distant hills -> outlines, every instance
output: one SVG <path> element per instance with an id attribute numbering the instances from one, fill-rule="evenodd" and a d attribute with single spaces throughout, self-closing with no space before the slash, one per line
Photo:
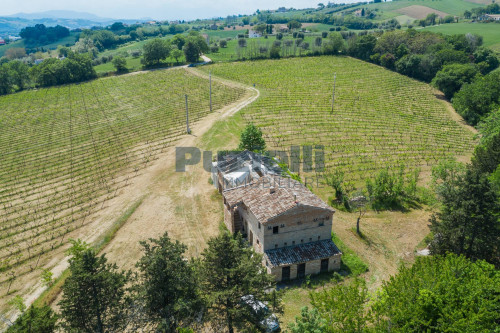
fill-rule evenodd
<path id="1" fill-rule="evenodd" d="M 91 13 L 71 11 L 61 10 L 53 10 L 34 13 L 21 13 L 5 16 L 0 16 L 0 37 L 5 37 L 9 35 L 18 35 L 21 29 L 28 26 L 32 26 L 36 24 L 43 24 L 47 26 L 52 26 L 59 25 L 67 27 L 70 29 L 83 28 L 89 28 L 93 26 L 104 26 L 109 25 L 117 21 L 130 24 L 150 20 L 149 18 L 133 19 L 120 19 L 100 17 Z"/>

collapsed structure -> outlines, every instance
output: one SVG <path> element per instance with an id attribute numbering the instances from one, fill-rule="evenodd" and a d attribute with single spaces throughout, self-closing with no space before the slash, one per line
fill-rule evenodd
<path id="1" fill-rule="evenodd" d="M 232 233 L 241 232 L 256 252 L 263 254 L 263 263 L 269 272 L 275 276 L 278 282 L 296 278 L 301 278 L 307 275 L 340 269 L 342 254 L 331 239 L 332 223 L 334 210 L 298 181 L 281 176 L 281 170 L 272 159 L 246 151 L 240 154 L 227 156 L 224 160 L 213 164 L 213 175 L 214 184 L 222 193 L 224 200 L 224 223 Z"/>

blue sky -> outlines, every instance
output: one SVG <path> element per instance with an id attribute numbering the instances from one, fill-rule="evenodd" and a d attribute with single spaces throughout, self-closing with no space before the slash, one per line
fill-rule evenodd
<path id="1" fill-rule="evenodd" d="M 21 12 L 30 13 L 51 10 L 67 10 L 87 12 L 103 17 L 120 18 L 139 18 L 150 17 L 154 19 L 183 19 L 208 18 L 233 14 L 250 14 L 259 9 L 275 9 L 281 6 L 299 8 L 315 7 L 322 0 L 290 0 L 286 1 L 276 0 L 186 0 L 182 1 L 176 0 L 52 0 L 48 1 L 34 0 L 24 0 L 20 1 L 4 1 L 0 7 L 0 16 L 13 14 Z M 354 0 L 341 0 L 333 2 L 357 2 Z"/>

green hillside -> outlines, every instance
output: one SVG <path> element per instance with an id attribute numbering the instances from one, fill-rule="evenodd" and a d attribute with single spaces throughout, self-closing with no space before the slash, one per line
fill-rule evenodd
<path id="1" fill-rule="evenodd" d="M 437 32 L 450 35 L 453 34 L 465 34 L 470 33 L 477 34 L 483 36 L 484 40 L 484 45 L 490 47 L 496 51 L 500 52 L 500 24 L 494 23 L 472 23 L 464 22 L 462 23 L 446 24 L 437 26 L 427 27 L 425 29 L 433 32 Z"/>
<path id="2" fill-rule="evenodd" d="M 324 145 L 327 170 L 339 169 L 345 171 L 347 177 L 356 182 L 361 182 L 383 168 L 397 168 L 402 165 L 408 170 L 420 167 L 427 167 L 448 156 L 464 155 L 470 153 L 474 146 L 473 134 L 453 120 L 444 102 L 436 98 L 434 90 L 428 85 L 362 61 L 344 57 L 318 57 L 314 58 L 298 58 L 275 61 L 269 60 L 264 61 L 218 64 L 202 68 L 206 71 L 211 70 L 214 75 L 255 85 L 261 92 L 261 98 L 243 111 L 246 122 L 253 122 L 263 129 L 268 147 L 272 149 L 289 150 L 291 145 Z M 335 73 L 337 74 L 334 111 L 331 110 L 332 91 Z"/>
<path id="3" fill-rule="evenodd" d="M 4 290 L 9 273 L 19 276 L 45 264 L 53 251 L 66 244 L 65 235 L 91 222 L 89 216 L 101 207 L 105 201 L 114 197 L 119 189 L 125 187 L 139 171 L 155 159 L 157 155 L 173 144 L 180 135 L 185 134 L 185 94 L 189 94 L 190 121 L 195 122 L 210 113 L 208 80 L 191 74 L 184 69 L 173 69 L 134 75 L 128 75 L 96 80 L 85 83 L 17 93 L 0 97 L 0 142 L 2 158 L 0 162 L 0 220 L 0 267 L 5 274 L 0 275 L 0 289 Z M 214 111 L 240 98 L 245 90 L 241 88 L 232 88 L 213 81 L 212 98 Z M 20 288 L 14 283 L 13 288 Z"/>

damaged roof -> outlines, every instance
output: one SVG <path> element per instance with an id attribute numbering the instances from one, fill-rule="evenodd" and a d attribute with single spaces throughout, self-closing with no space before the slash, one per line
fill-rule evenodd
<path id="1" fill-rule="evenodd" d="M 273 267 L 302 263 L 314 260 L 325 259 L 338 254 L 342 254 L 332 240 L 328 239 L 309 243 L 291 246 L 268 250 L 264 253 L 266 259 L 270 264 Z"/>
<path id="2" fill-rule="evenodd" d="M 334 210 L 318 197 L 312 193 L 309 189 L 299 182 L 292 179 L 279 176 L 264 176 L 251 183 L 223 191 L 224 200 L 229 206 L 233 207 L 239 204 L 244 204 L 262 224 L 291 209 L 301 205 L 326 210 L 330 212 L 334 212 Z"/>

